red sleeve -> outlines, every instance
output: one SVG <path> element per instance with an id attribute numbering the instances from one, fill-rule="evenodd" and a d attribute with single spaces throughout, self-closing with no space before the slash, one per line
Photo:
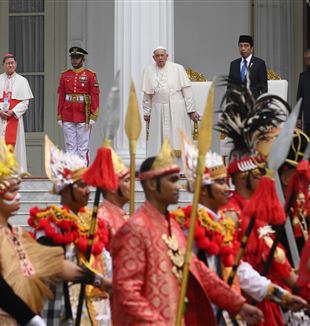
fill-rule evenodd
<path id="1" fill-rule="evenodd" d="M 90 119 L 95 120 L 97 119 L 99 112 L 99 95 L 100 91 L 98 82 L 97 78 L 96 73 L 92 72 L 91 74 L 90 83 L 90 87 L 91 105 L 91 109 L 90 107 L 91 114 Z"/>
<path id="2" fill-rule="evenodd" d="M 230 287 L 213 272 L 201 261 L 197 257 L 193 256 L 193 262 L 196 266 L 203 286 L 209 298 L 212 303 L 227 311 L 234 316 L 238 314 L 242 306 L 246 301 L 240 294 Z"/>
<path id="3" fill-rule="evenodd" d="M 58 92 L 59 96 L 58 103 L 58 107 L 57 120 L 62 120 L 62 112 L 65 99 L 65 87 L 63 75 L 62 73 L 60 79 L 59 83 Z"/>
<path id="4" fill-rule="evenodd" d="M 132 324 L 146 325 L 166 325 L 160 322 L 162 319 L 158 313 L 150 305 L 148 301 L 142 294 L 142 288 L 144 284 L 146 261 L 145 251 L 146 251 L 145 245 L 143 239 L 133 230 L 133 226 L 129 224 L 125 224 L 117 233 L 112 240 L 111 252 L 113 265 L 113 276 L 112 280 L 113 286 L 113 307 L 117 306 L 117 310 L 121 311 Z"/>

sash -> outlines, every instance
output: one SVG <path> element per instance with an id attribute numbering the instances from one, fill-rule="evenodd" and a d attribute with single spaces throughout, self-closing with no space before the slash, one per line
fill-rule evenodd
<path id="1" fill-rule="evenodd" d="M 18 127 L 18 120 L 13 114 L 7 121 L 5 132 L 5 140 L 6 144 L 10 144 L 15 147 L 16 143 L 16 139 Z M 18 103 L 22 102 L 21 100 L 11 99 L 10 100 L 10 110 L 14 108 Z M 0 102 L 3 102 L 3 98 L 2 99 L 1 97 Z"/>

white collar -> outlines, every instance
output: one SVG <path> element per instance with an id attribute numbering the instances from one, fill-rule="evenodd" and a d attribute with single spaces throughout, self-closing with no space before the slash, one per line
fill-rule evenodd
<path id="1" fill-rule="evenodd" d="M 249 63 L 250 63 L 253 56 L 253 54 L 250 55 L 246 58 L 245 59 L 247 61 L 247 65 L 249 65 Z M 242 56 L 241 59 L 241 64 L 243 62 L 244 58 Z"/>

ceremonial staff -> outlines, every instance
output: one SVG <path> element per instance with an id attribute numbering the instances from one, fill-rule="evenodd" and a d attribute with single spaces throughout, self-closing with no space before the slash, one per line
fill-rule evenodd
<path id="1" fill-rule="evenodd" d="M 269 169 L 276 172 L 284 161 L 288 153 L 295 126 L 299 111 L 300 105 L 300 100 L 296 105 L 294 109 L 285 123 L 279 135 L 274 142 L 270 151 L 268 165 Z M 230 273 L 227 281 L 228 285 L 232 285 L 238 267 L 246 246 L 247 244 L 248 238 L 254 226 L 255 216 L 252 216 L 242 239 L 241 245 L 235 259 L 232 269 Z M 291 253 L 295 255 L 297 248 L 293 233 L 292 228 L 287 230 L 287 235 L 290 242 Z M 280 195 L 279 188 L 279 181 L 276 177 L 276 188 L 278 196 Z"/>
<path id="2" fill-rule="evenodd" d="M 109 173 L 101 166 L 102 162 L 99 152 L 103 153 L 104 147 L 109 147 L 114 137 L 119 125 L 120 117 L 120 98 L 119 75 L 119 70 L 115 77 L 113 84 L 106 101 L 106 104 L 99 119 L 99 125 L 101 125 L 102 135 L 104 140 L 103 144 L 103 148 L 99 148 L 97 156 L 91 167 L 89 169 L 90 175 L 86 176 L 86 174 L 84 179 L 89 179 L 87 183 L 96 188 L 95 196 L 88 238 L 88 244 L 85 256 L 85 261 L 89 263 L 96 227 L 98 207 L 99 203 L 102 185 L 101 182 L 105 178 L 97 177 L 93 174 L 93 170 L 97 170 L 95 175 Z M 75 322 L 75 326 L 80 326 L 86 285 L 81 283 L 81 286 Z M 114 183 L 112 176 L 110 182 Z"/>
<path id="3" fill-rule="evenodd" d="M 134 83 L 132 80 L 130 90 L 128 106 L 125 123 L 125 130 L 129 141 L 130 147 L 130 215 L 134 214 L 135 208 L 135 166 L 136 146 L 137 140 L 141 132 L 141 121 L 138 103 L 135 88 Z"/>
<path id="4" fill-rule="evenodd" d="M 214 94 L 215 82 L 213 81 L 209 91 L 208 98 L 205 107 L 200 129 L 198 135 L 198 160 L 196 170 L 196 175 L 195 188 L 190 219 L 190 224 L 184 261 L 182 281 L 179 300 L 176 324 L 177 326 L 181 326 L 184 310 L 185 298 L 187 290 L 190 263 L 191 259 L 196 216 L 200 192 L 203 172 L 204 172 L 205 162 L 205 156 L 207 152 L 211 145 L 212 139 L 212 128 L 213 110 Z"/>
<path id="5" fill-rule="evenodd" d="M 281 184 L 278 173 L 278 169 L 284 160 L 278 165 L 278 155 L 280 155 L 279 150 L 283 152 L 283 156 L 285 153 L 285 159 L 288 154 L 290 145 L 292 141 L 294 130 L 298 117 L 301 104 L 301 98 L 297 103 L 289 118 L 282 129 L 284 133 L 282 136 L 282 132 L 273 144 L 272 149 L 277 149 L 277 151 L 274 151 L 274 155 L 270 155 L 269 158 L 268 166 L 275 171 L 276 186 L 277 194 L 282 205 L 285 206 L 285 200 Z M 286 232 L 289 247 L 293 262 L 294 268 L 298 268 L 300 259 L 298 250 L 296 242 L 289 215 L 289 211 L 291 199 L 290 197 L 287 202 L 286 209 L 285 208 L 287 217 L 285 223 L 283 224 L 277 229 L 275 238 L 267 258 L 262 275 L 266 276 L 271 265 L 275 251 L 284 231 Z M 286 147 L 281 148 L 280 140 L 281 142 L 280 136 L 283 137 L 283 142 L 286 142 Z M 307 156 L 309 155 L 307 151 L 309 149 L 308 146 L 303 159 L 308 159 Z"/>

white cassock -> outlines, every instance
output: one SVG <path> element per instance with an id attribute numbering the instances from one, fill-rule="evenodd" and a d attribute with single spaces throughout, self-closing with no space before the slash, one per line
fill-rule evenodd
<path id="1" fill-rule="evenodd" d="M 143 102 L 143 107 L 144 115 L 150 116 L 149 133 L 147 143 L 147 157 L 156 156 L 160 150 L 162 144 L 165 137 L 168 137 L 172 147 L 176 152 L 177 156 L 180 156 L 180 137 L 179 133 L 182 129 L 190 140 L 192 137 L 192 132 L 191 121 L 188 113 L 195 112 L 194 101 L 191 87 L 191 83 L 183 66 L 172 62 L 167 62 L 163 68 L 159 68 L 155 63 L 144 70 L 142 81 L 142 89 L 144 93 Z"/>
<path id="2" fill-rule="evenodd" d="M 12 109 L 16 118 L 18 119 L 18 126 L 16 139 L 15 152 L 17 160 L 19 164 L 19 169 L 21 173 L 27 171 L 27 165 L 26 152 L 25 139 L 23 119 L 22 117 L 28 108 L 29 100 L 33 98 L 33 95 L 28 82 L 26 78 L 16 73 L 14 73 L 10 78 L 4 73 L 0 75 L 0 98 L 4 97 L 2 92 L 7 91 L 11 92 L 11 99 L 16 100 L 22 101 Z M 0 119 L 0 136 L 4 136 L 6 128 L 6 120 Z"/>

